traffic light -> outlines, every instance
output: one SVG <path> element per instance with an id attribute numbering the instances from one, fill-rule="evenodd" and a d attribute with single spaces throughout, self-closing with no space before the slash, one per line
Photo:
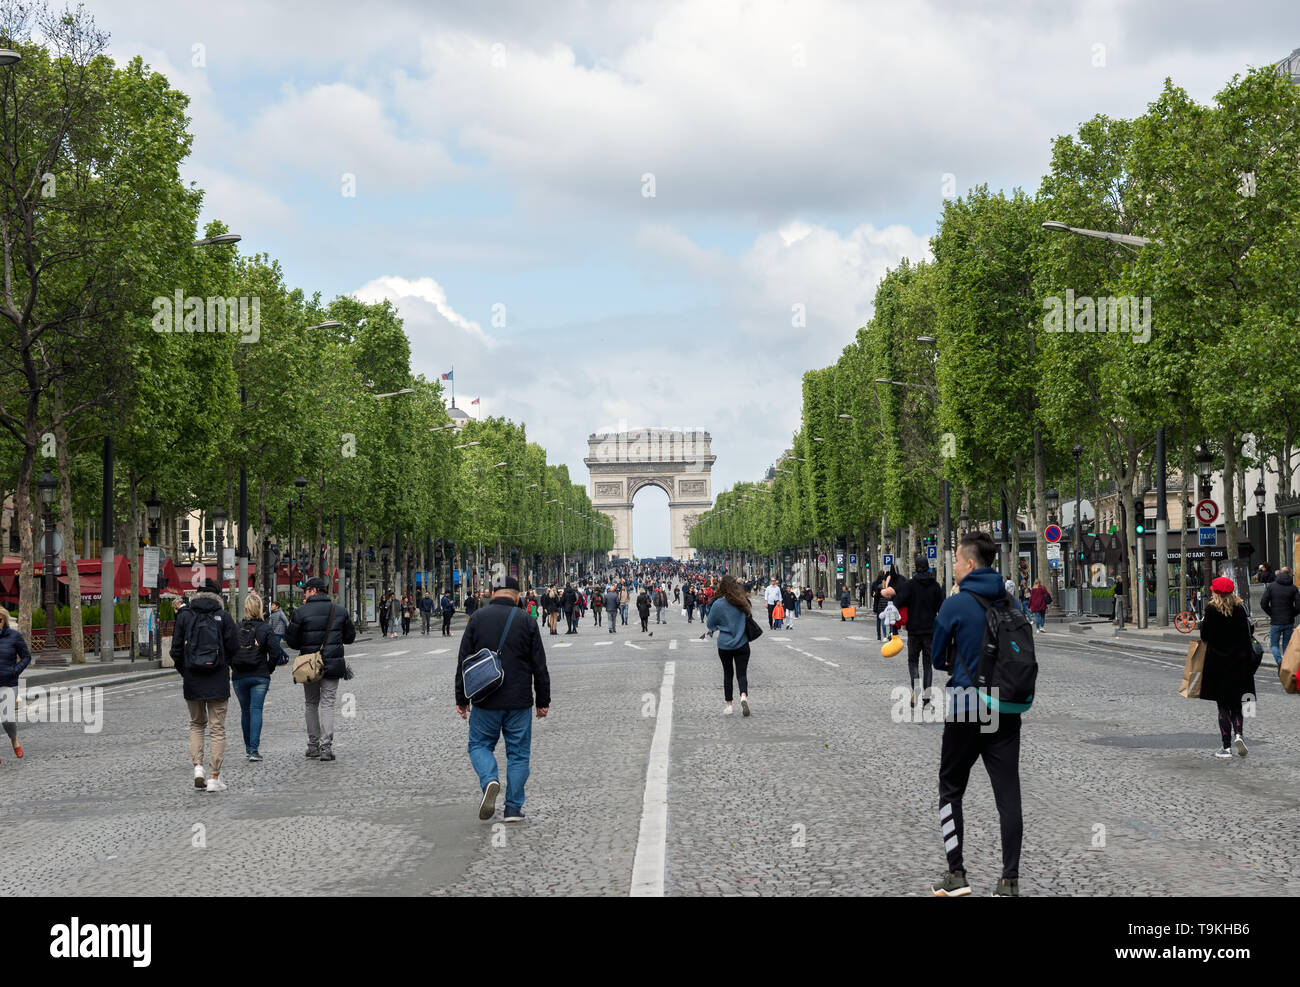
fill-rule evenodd
<path id="1" fill-rule="evenodd" d="M 1136 524 L 1136 534 L 1140 536 L 1144 534 L 1145 528 L 1143 522 L 1139 520 Z"/>
<path id="2" fill-rule="evenodd" d="M 1078 560 L 1081 564 L 1086 562 L 1086 552 L 1082 550 L 1078 552 Z"/>

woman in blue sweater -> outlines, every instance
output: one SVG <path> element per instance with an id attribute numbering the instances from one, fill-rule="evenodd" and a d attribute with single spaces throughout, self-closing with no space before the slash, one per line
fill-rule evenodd
<path id="1" fill-rule="evenodd" d="M 706 625 L 710 634 L 717 630 L 718 653 L 722 664 L 725 705 L 724 715 L 733 715 L 733 671 L 739 686 L 743 716 L 749 717 L 751 711 L 748 694 L 747 669 L 750 656 L 750 647 L 745 632 L 746 617 L 751 614 L 750 603 L 740 583 L 729 575 L 722 578 L 717 597 L 709 608 Z"/>
<path id="2" fill-rule="evenodd" d="M 17 690 L 20 676 L 30 663 L 31 655 L 26 642 L 20 632 L 12 626 L 10 614 L 6 609 L 0 607 L 0 720 L 18 758 L 23 757 L 23 750 L 17 738 L 16 709 Z"/>

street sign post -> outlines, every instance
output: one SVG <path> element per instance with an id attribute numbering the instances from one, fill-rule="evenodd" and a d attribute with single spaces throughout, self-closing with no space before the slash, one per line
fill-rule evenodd
<path id="1" fill-rule="evenodd" d="M 1052 524 L 1046 527 L 1044 534 L 1046 541 L 1050 543 L 1058 543 L 1062 537 L 1062 530 L 1058 525 Z"/>
<path id="2" fill-rule="evenodd" d="M 1213 527 L 1203 527 L 1198 530 L 1199 538 L 1199 546 L 1217 546 L 1217 529 Z"/>
<path id="3" fill-rule="evenodd" d="M 894 562 L 894 555 L 890 554 L 884 554 L 883 557 L 882 562 L 885 567 L 893 566 Z"/>
<path id="4" fill-rule="evenodd" d="M 933 560 L 937 558 L 937 546 L 931 545 L 926 547 L 927 559 Z"/>
<path id="5" fill-rule="evenodd" d="M 1205 526 L 1212 525 L 1217 519 L 1219 515 L 1219 509 L 1216 503 L 1208 498 L 1197 503 L 1195 512 L 1198 520 Z"/>

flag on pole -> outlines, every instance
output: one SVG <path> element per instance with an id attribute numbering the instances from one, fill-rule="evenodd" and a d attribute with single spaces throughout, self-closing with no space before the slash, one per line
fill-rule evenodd
<path id="1" fill-rule="evenodd" d="M 450 372 L 441 374 L 441 379 L 445 381 L 452 381 L 453 377 L 454 371 Z"/>
<path id="2" fill-rule="evenodd" d="M 480 403 L 479 398 L 475 398 L 471 403 L 472 405 L 476 405 Z"/>

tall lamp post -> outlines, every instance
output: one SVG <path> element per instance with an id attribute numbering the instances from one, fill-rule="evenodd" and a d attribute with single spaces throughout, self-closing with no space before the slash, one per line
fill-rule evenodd
<path id="1" fill-rule="evenodd" d="M 158 584 L 160 572 L 152 573 L 153 584 L 150 590 L 150 603 L 154 610 L 153 630 L 150 637 L 150 657 L 156 659 L 160 658 L 160 650 L 161 624 L 159 608 L 159 588 Z M 157 547 L 161 512 L 161 502 L 154 489 L 146 502 L 150 547 Z"/>
<path id="2" fill-rule="evenodd" d="M 56 584 L 53 515 L 53 504 L 57 491 L 57 481 L 47 469 L 38 482 L 39 496 L 42 507 L 44 538 L 44 561 L 43 565 L 44 605 L 46 628 L 45 642 L 40 663 L 44 665 L 61 664 L 61 657 L 57 653 L 55 628 L 56 622 Z"/>
<path id="3" fill-rule="evenodd" d="M 1049 524 L 1057 523 L 1060 500 L 1058 490 L 1053 486 L 1046 491 L 1045 500 L 1049 516 Z M 1059 568 L 1051 568 L 1052 596 L 1054 601 L 1059 598 Z"/>
<path id="4" fill-rule="evenodd" d="M 1261 477 L 1254 491 L 1254 495 L 1257 507 L 1257 513 L 1259 520 L 1260 547 L 1267 546 L 1266 518 L 1264 512 L 1267 494 L 1263 474 L 1263 470 L 1261 467 Z M 1247 574 L 1247 584 L 1249 581 L 1249 574 Z"/>
<path id="5" fill-rule="evenodd" d="M 1076 482 L 1076 491 L 1074 521 L 1074 534 L 1072 550 L 1072 557 L 1076 575 L 1076 611 L 1079 616 L 1083 615 L 1082 597 L 1088 581 L 1085 577 L 1086 572 L 1081 556 L 1083 549 L 1083 531 L 1081 513 L 1080 461 L 1083 450 L 1082 444 L 1075 444 L 1071 450 L 1075 462 Z"/>
<path id="6" fill-rule="evenodd" d="M 222 588 L 222 595 L 224 596 L 225 571 L 224 566 L 224 528 L 228 515 L 224 507 L 218 506 L 212 511 L 215 531 L 215 544 L 217 575 L 216 581 L 218 586 Z"/>
<path id="7" fill-rule="evenodd" d="M 293 510 L 295 505 L 294 500 L 290 499 L 289 508 L 290 559 L 289 565 L 290 573 L 290 597 L 292 602 L 295 598 L 294 583 L 292 579 L 292 567 L 298 563 L 295 535 L 293 523 Z M 301 509 L 303 502 L 303 493 L 307 484 L 306 478 L 300 476 L 295 479 L 294 484 L 297 490 L 296 505 Z"/>

